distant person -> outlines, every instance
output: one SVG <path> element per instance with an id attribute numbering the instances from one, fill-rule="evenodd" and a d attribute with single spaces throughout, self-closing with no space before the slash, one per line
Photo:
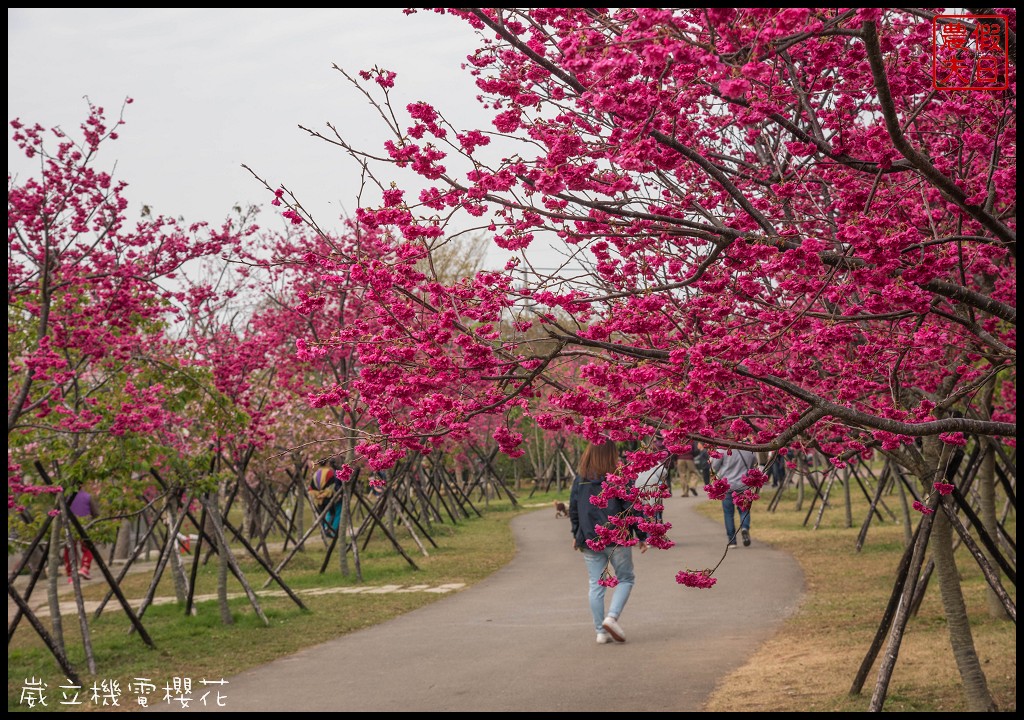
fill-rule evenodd
<path id="1" fill-rule="evenodd" d="M 711 469 L 717 477 L 728 482 L 731 490 L 722 498 L 725 529 L 728 539 L 728 547 L 737 547 L 735 521 L 736 507 L 733 497 L 734 492 L 741 493 L 749 488 L 742 481 L 750 470 L 757 465 L 758 458 L 753 452 L 741 449 L 729 449 L 720 457 L 711 459 Z M 743 546 L 751 545 L 750 533 L 750 509 L 740 511 L 740 530 Z"/>
<path id="2" fill-rule="evenodd" d="M 709 453 L 699 442 L 694 441 L 694 466 L 703 481 L 703 485 L 709 485 L 711 481 L 711 467 Z"/>
<path id="3" fill-rule="evenodd" d="M 378 498 L 383 495 L 387 480 L 387 475 L 385 471 L 381 470 L 372 473 L 372 478 L 368 483 L 369 491 L 374 498 Z"/>
<path id="4" fill-rule="evenodd" d="M 675 465 L 678 470 L 677 474 L 679 479 L 682 490 L 681 497 L 697 496 L 698 492 L 696 486 L 699 481 L 699 475 L 695 462 L 696 452 L 696 443 L 690 442 L 681 450 L 675 454 Z"/>
<path id="5" fill-rule="evenodd" d="M 82 518 L 98 517 L 100 513 L 97 502 L 94 496 L 83 489 L 76 492 L 69 506 L 70 511 L 77 517 Z M 80 538 L 75 540 L 79 562 L 78 574 L 82 579 L 91 580 L 90 571 L 93 555 Z M 64 559 L 66 575 L 69 583 L 73 581 L 72 556 L 70 547 L 66 546 L 64 550 Z"/>
<path id="6" fill-rule="evenodd" d="M 667 457 L 654 467 L 639 473 L 634 485 L 643 492 L 638 499 L 638 504 L 652 503 L 658 505 L 663 503 L 663 492 L 671 496 L 671 479 L 672 469 L 675 464 L 675 455 L 670 453 Z M 666 448 L 660 436 L 655 439 L 652 450 L 655 452 L 665 452 Z M 663 522 L 663 509 L 654 513 L 653 519 L 657 522 Z M 620 455 L 620 460 L 626 462 L 626 458 Z"/>
<path id="7" fill-rule="evenodd" d="M 630 526 L 622 539 L 631 545 L 608 543 L 598 538 L 597 526 L 612 528 L 608 518 L 635 513 L 633 507 L 616 497 L 609 500 L 606 507 L 599 507 L 590 502 L 591 497 L 600 495 L 605 477 L 617 469 L 619 458 L 615 443 L 609 442 L 588 445 L 582 456 L 570 491 L 569 514 L 574 550 L 582 551 L 589 579 L 588 596 L 598 643 L 625 642 L 625 635 L 618 621 L 623 611 L 635 582 L 635 577 L 631 544 L 638 538 L 641 553 L 646 552 L 646 534 Z M 605 612 L 606 571 L 610 565 L 615 574 L 615 580 L 608 583 L 614 586 L 609 607 Z"/>
<path id="8" fill-rule="evenodd" d="M 638 474 L 634 484 L 641 492 L 637 499 L 637 505 L 650 504 L 661 506 L 663 502 L 661 494 L 663 490 L 670 495 L 670 491 L 666 489 L 669 472 L 663 463 Z M 663 510 L 658 510 L 653 515 L 653 519 L 657 522 L 663 522 Z"/>
<path id="9" fill-rule="evenodd" d="M 663 461 L 662 466 L 664 470 L 661 474 L 660 481 L 665 485 L 670 497 L 672 489 L 672 477 L 677 466 L 677 455 L 674 453 L 669 453 L 668 457 Z M 655 439 L 653 449 L 658 452 L 667 451 L 664 441 L 663 435 L 659 434 Z"/>
<path id="10" fill-rule="evenodd" d="M 334 501 L 335 494 L 341 491 L 342 485 L 336 474 L 336 469 L 333 462 L 327 459 L 323 459 L 317 463 L 312 475 L 308 489 L 314 508 L 318 514 L 322 513 L 326 508 L 331 507 L 322 520 L 322 527 L 326 535 L 330 538 L 337 537 L 340 522 L 341 508 L 340 503 Z"/>
<path id="11" fill-rule="evenodd" d="M 785 485 L 786 471 L 784 456 L 776 454 L 766 469 L 767 473 L 771 479 L 771 487 L 781 487 Z"/>

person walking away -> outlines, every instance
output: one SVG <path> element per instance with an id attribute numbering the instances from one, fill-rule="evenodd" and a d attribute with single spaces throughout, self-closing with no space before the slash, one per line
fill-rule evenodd
<path id="1" fill-rule="evenodd" d="M 772 480 L 771 487 L 779 487 L 784 486 L 786 477 L 786 469 L 784 456 L 776 454 L 767 469 L 768 473 Z"/>
<path id="2" fill-rule="evenodd" d="M 80 518 L 98 517 L 100 513 L 96 499 L 92 494 L 83 489 L 76 492 L 69 506 L 72 513 Z M 79 563 L 78 574 L 85 580 L 91 580 L 90 572 L 93 555 L 89 548 L 85 546 L 81 539 L 74 539 L 78 553 Z M 64 562 L 68 583 L 72 582 L 72 565 L 71 548 L 67 546 L 64 549 Z"/>
<path id="3" fill-rule="evenodd" d="M 634 507 L 617 497 L 609 499 L 604 508 L 590 502 L 591 497 L 600 495 L 605 477 L 617 469 L 619 458 L 615 442 L 609 442 L 588 445 L 582 456 L 570 491 L 569 514 L 573 548 L 583 553 L 589 583 L 588 599 L 596 633 L 597 643 L 625 642 L 625 634 L 618 622 L 636 581 L 631 546 L 638 539 L 641 553 L 646 552 L 646 534 L 631 525 L 623 541 L 630 544 L 605 543 L 596 530 L 598 526 L 610 527 L 609 518 L 635 513 Z M 606 613 L 605 607 L 606 587 L 614 587 Z M 614 581 L 608 572 L 609 565 L 614 572 Z"/>
<path id="4" fill-rule="evenodd" d="M 728 539 L 728 547 L 737 547 L 736 538 L 735 515 L 737 510 L 732 493 L 741 493 L 747 489 L 743 481 L 750 469 L 757 465 L 757 456 L 751 451 L 740 449 L 730 449 L 720 457 L 711 459 L 711 469 L 717 477 L 727 481 L 731 490 L 725 493 L 722 501 L 725 529 Z M 750 508 L 740 512 L 740 531 L 744 546 L 750 546 Z"/>
<path id="5" fill-rule="evenodd" d="M 681 497 L 697 496 L 698 492 L 695 486 L 699 478 L 697 469 L 695 463 L 696 452 L 695 443 L 691 442 L 688 446 L 676 453 L 675 458 L 675 462 L 680 483 L 682 490 Z"/>
<path id="6" fill-rule="evenodd" d="M 693 447 L 695 452 L 694 457 L 694 464 L 696 469 L 699 474 L 704 486 L 710 485 L 711 479 L 711 469 L 709 453 L 699 442 L 694 441 Z"/>

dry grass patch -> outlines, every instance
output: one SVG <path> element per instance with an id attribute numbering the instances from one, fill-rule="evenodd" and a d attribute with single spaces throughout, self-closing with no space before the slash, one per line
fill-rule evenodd
<path id="1" fill-rule="evenodd" d="M 893 587 L 897 567 L 904 548 L 904 528 L 887 516 L 885 523 L 874 522 L 859 553 L 855 545 L 867 508 L 866 502 L 852 498 L 853 527 L 847 527 L 842 505 L 828 507 L 818 529 L 813 529 L 816 511 L 805 528 L 809 500 L 798 510 L 794 493 L 788 490 L 775 512 L 766 511 L 766 501 L 754 507 L 751 531 L 758 540 L 794 554 L 805 573 L 808 593 L 799 611 L 737 671 L 722 680 L 704 708 L 709 711 L 786 711 L 793 712 L 866 711 L 877 681 L 877 659 L 859 695 L 851 696 L 849 692 L 872 642 Z M 966 711 L 959 676 L 951 650 L 936 578 L 932 578 L 917 615 L 910 621 L 887 694 L 884 711 Z M 1013 621 L 989 618 L 986 603 L 987 586 L 972 558 L 963 550 L 957 554 L 976 647 L 991 691 L 1001 711 L 1016 711 L 1016 628 Z M 698 510 L 707 517 L 718 520 L 721 512 L 719 502 L 706 502 Z M 1015 588 L 1006 587 L 1015 601 Z"/>

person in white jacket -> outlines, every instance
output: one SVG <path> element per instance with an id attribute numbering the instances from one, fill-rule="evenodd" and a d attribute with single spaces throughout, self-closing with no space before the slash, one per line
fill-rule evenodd
<path id="1" fill-rule="evenodd" d="M 725 494 L 722 500 L 725 527 L 729 548 L 737 546 L 735 520 L 736 507 L 733 498 L 733 492 L 742 492 L 748 488 L 742 481 L 751 469 L 757 467 L 758 457 L 753 452 L 741 449 L 731 449 L 724 452 L 721 457 L 711 459 L 711 468 L 717 477 L 728 482 L 731 490 Z M 750 508 L 745 511 L 740 510 L 740 532 L 744 546 L 750 546 Z"/>

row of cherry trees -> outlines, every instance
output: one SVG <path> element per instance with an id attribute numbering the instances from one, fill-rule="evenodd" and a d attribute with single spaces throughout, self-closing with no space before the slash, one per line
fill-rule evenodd
<path id="1" fill-rule="evenodd" d="M 109 127 L 101 108 L 92 108 L 77 141 L 56 128 L 49 135 L 42 127 L 13 122 L 14 138 L 29 157 L 39 161 L 38 176 L 8 179 L 9 508 L 20 508 L 19 496 L 48 490 L 21 475 L 22 461 L 41 461 L 61 484 L 76 486 L 94 478 L 131 473 L 135 465 L 196 450 L 193 426 L 205 420 L 229 433 L 240 425 L 207 390 L 210 386 L 208 371 L 181 337 L 167 331 L 201 298 L 201 288 L 177 281 L 186 267 L 201 258 L 231 252 L 240 238 L 229 226 L 214 230 L 201 225 L 187 228 L 164 218 L 144 217 L 134 224 L 126 218 L 123 184 L 95 166 L 100 145 L 116 139 L 119 123 Z"/>
<path id="2" fill-rule="evenodd" d="M 819 449 L 838 467 L 886 453 L 921 481 L 922 555 L 934 520 L 937 543 L 949 551 L 958 522 L 947 478 L 954 453 L 973 434 L 1002 447 L 1015 447 L 1015 55 L 1005 93 L 937 91 L 932 72 L 935 11 L 867 9 L 438 8 L 477 29 L 480 42 L 466 64 L 493 119 L 490 127 L 463 128 L 427 100 L 398 103 L 399 79 L 383 67 L 343 75 L 375 108 L 392 136 L 382 149 L 357 147 L 340 131 L 310 133 L 347 153 L 381 192 L 355 213 L 360 231 L 377 234 L 381 247 L 366 257 L 343 251 L 308 268 L 325 282 L 344 274 L 376 323 L 340 326 L 311 353 L 353 347 L 362 365 L 355 387 L 381 436 L 357 440 L 356 449 L 383 466 L 406 452 L 422 452 L 483 414 L 506 419 L 493 438 L 512 457 L 524 452 L 517 420 L 525 414 L 550 432 L 645 443 L 603 493 L 640 500 L 647 508 L 646 528 L 668 547 L 667 527 L 653 521 L 659 497 L 639 498 L 631 479 L 665 458 L 650 443 L 660 432 L 670 453 L 695 438 L 721 451 L 734 446 L 784 455 L 794 445 Z M 972 643 L 952 552 L 935 552 L 951 639 L 972 710 L 993 706 Z M 513 257 L 502 271 L 483 272 L 461 283 L 444 283 L 423 264 L 434 248 L 466 232 L 484 232 Z M 537 249 L 554 245 L 565 261 L 556 271 L 543 271 Z M 756 502 L 765 474 L 751 473 L 740 505 Z M 316 227 L 316 219 L 282 193 L 293 221 Z M 707 587 L 707 572 L 680 572 L 678 582 Z M 1009 21 L 1006 45 L 1015 49 L 1015 10 L 998 9 Z M 313 402 L 334 404 L 338 394 L 328 387 Z M 719 497 L 729 489 L 714 482 L 708 496 Z"/>
<path id="3" fill-rule="evenodd" d="M 154 498 L 156 476 L 193 500 L 212 492 L 221 502 L 228 487 L 288 482 L 288 472 L 304 474 L 315 459 L 332 456 L 354 463 L 352 432 L 371 438 L 380 433 L 353 384 L 360 363 L 354 348 L 320 349 L 322 341 L 349 324 L 377 328 L 344 273 L 325 280 L 305 273 L 306 261 L 316 256 L 326 264 L 341 251 L 365 256 L 382 250 L 377 233 L 361 233 L 347 224 L 336 237 L 300 230 L 268 231 L 257 226 L 259 208 L 238 211 L 218 227 L 153 216 L 148 208 L 133 222 L 123 195 L 126 184 L 102 169 L 100 151 L 115 142 L 124 119 L 109 123 L 102 108 L 92 106 L 77 135 L 12 120 L 13 139 L 39 169 L 28 177 L 8 176 L 9 355 L 8 484 L 9 518 L 16 536 L 25 540 L 58 505 L 48 495 L 82 489 L 97 491 L 106 517 L 131 516 Z M 481 259 L 480 240 L 465 256 L 434 258 L 453 276 L 469 273 Z M 313 391 L 333 393 L 331 403 L 307 399 Z M 459 437 L 489 440 L 489 432 L 468 431 Z M 99 525 L 101 537 L 108 540 L 117 523 Z M 370 449 L 366 453 L 376 469 L 383 466 Z"/>
<path id="4" fill-rule="evenodd" d="M 337 238 L 291 228 L 281 233 L 257 227 L 258 208 L 238 212 L 218 227 L 155 217 L 147 207 L 136 221 L 130 220 L 123 183 L 101 169 L 100 151 L 116 141 L 123 118 L 110 125 L 102 108 L 91 106 L 76 136 L 12 120 L 13 139 L 39 169 L 25 177 L 8 176 L 8 314 L 8 464 L 9 552 L 47 546 L 50 630 L 40 624 L 11 582 L 8 591 L 23 610 L 8 630 L 12 634 L 24 612 L 68 674 L 57 588 L 61 552 L 74 528 L 60 516 L 73 492 L 85 489 L 97 495 L 103 516 L 89 526 L 91 541 L 112 541 L 121 523 L 142 514 L 167 526 L 164 549 L 181 603 L 193 593 L 174 541 L 186 512 L 202 510 L 201 532 L 217 545 L 222 620 L 233 622 L 226 603 L 228 568 L 240 573 L 225 534 L 227 510 L 238 497 L 246 514 L 250 537 L 264 534 L 255 521 L 275 519 L 260 511 L 261 484 L 289 487 L 298 477 L 301 487 L 314 460 L 330 456 L 345 459 L 348 479 L 355 463 L 353 432 L 372 437 L 380 434 L 354 386 L 360 359 L 352 347 L 321 350 L 321 341 L 348 324 L 377 328 L 345 274 L 324 280 L 304 272 L 311 256 L 327 262 L 340 251 L 363 255 L 382 251 L 378 233 L 361 233 L 346 225 Z M 433 257 L 454 276 L 471 271 L 483 247 L 478 239 L 475 249 L 459 258 Z M 86 654 L 93 673 L 86 618 L 79 608 Z M 458 439 L 489 440 L 489 434 L 467 429 Z M 308 400 L 313 391 L 335 393 L 331 403 Z M 32 592 L 41 568 L 33 567 L 27 592 Z M 384 467 L 371 451 L 363 451 L 375 469 Z M 160 561 L 153 581 L 155 586 L 165 565 Z M 81 599 L 77 574 L 72 574 L 77 598 Z"/>
<path id="5" fill-rule="evenodd" d="M 128 222 L 120 184 L 93 167 L 99 145 L 117 136 L 94 107 L 76 144 L 57 131 L 58 150 L 48 151 L 43 129 L 14 122 L 15 138 L 40 164 L 39 179 L 9 178 L 9 508 L 20 509 L 26 496 L 45 491 L 21 469 L 38 459 L 68 488 L 100 479 L 105 498 L 137 499 L 150 466 L 200 491 L 259 476 L 253 460 L 299 462 L 331 454 L 343 462 L 342 475 L 387 469 L 409 453 L 451 453 L 488 435 L 510 458 L 524 455 L 524 422 L 555 436 L 639 443 L 604 492 L 639 501 L 655 545 L 671 547 L 670 526 L 656 521 L 661 498 L 638 496 L 631 480 L 695 438 L 721 452 L 736 446 L 777 454 L 813 447 L 839 467 L 884 453 L 920 480 L 923 554 L 934 519 L 937 541 L 950 550 L 958 522 L 946 480 L 950 461 L 968 433 L 1013 448 L 1015 433 L 1015 98 L 1008 92 L 944 93 L 933 89 L 930 62 L 932 11 L 917 10 L 484 8 L 442 11 L 479 29 L 480 46 L 466 58 L 494 122 L 487 128 L 459 128 L 428 101 L 399 103 L 397 77 L 382 67 L 343 76 L 374 105 L 393 136 L 382 149 L 355 147 L 342 134 L 311 132 L 351 156 L 379 192 L 336 228 L 325 225 L 284 188 L 273 192 L 287 230 L 267 233 L 246 213 L 215 227 L 150 217 Z M 971 710 L 993 706 L 973 645 L 951 552 L 935 554 L 952 640 Z M 462 236 L 485 237 L 514 256 L 503 269 L 456 273 L 440 257 Z M 535 251 L 547 244 L 561 252 L 562 267 L 545 271 Z M 754 472 L 739 503 L 755 503 L 766 476 Z M 683 585 L 708 586 L 708 572 L 685 570 L 677 578 Z M 728 490 L 713 482 L 712 499 Z"/>

